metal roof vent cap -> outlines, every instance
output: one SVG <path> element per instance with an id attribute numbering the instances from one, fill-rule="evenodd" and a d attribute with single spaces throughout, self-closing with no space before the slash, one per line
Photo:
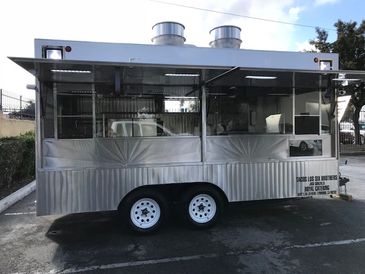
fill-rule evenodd
<path id="1" fill-rule="evenodd" d="M 215 28 L 214 28 L 209 32 L 212 37 L 212 41 L 208 44 L 212 47 L 215 48 L 240 48 L 242 41 L 240 38 L 241 29 L 239 27 L 231 25 L 227 25 L 223 26 L 219 26 Z"/>
<path id="2" fill-rule="evenodd" d="M 185 26 L 177 22 L 161 22 L 156 24 L 152 27 L 152 28 L 154 36 L 153 35 L 152 42 L 156 45 L 183 45 L 185 41 L 184 32 Z"/>

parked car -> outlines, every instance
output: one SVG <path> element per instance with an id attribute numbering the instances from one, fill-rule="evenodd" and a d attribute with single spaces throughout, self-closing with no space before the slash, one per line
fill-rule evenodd
<path id="1" fill-rule="evenodd" d="M 341 144 L 354 144 L 355 142 L 355 138 L 353 133 L 346 131 L 340 131 L 339 134 L 339 140 Z"/>
<path id="2" fill-rule="evenodd" d="M 355 144 L 355 132 L 354 128 L 353 123 L 347 122 L 341 122 L 340 125 L 339 139 L 341 144 Z M 360 144 L 365 144 L 365 123 L 359 123 L 360 135 Z"/>
<path id="3" fill-rule="evenodd" d="M 175 134 L 165 127 L 160 125 L 155 121 L 151 119 L 146 120 L 116 120 L 118 121 L 111 120 L 110 133 L 110 137 L 132 137 L 130 136 L 138 137 L 145 136 L 143 137 L 150 136 L 174 136 Z"/>

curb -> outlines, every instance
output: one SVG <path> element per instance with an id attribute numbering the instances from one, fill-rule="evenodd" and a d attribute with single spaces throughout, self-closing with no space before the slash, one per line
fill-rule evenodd
<path id="1" fill-rule="evenodd" d="M 338 194 L 332 195 L 329 197 L 336 199 L 338 199 L 348 201 L 353 201 L 353 196 L 349 194 L 340 194 L 342 193 Z"/>
<path id="2" fill-rule="evenodd" d="M 36 189 L 36 182 L 35 180 L 13 193 L 9 195 L 1 200 L 0 201 L 0 213 L 4 211 L 11 206 L 31 193 Z"/>
<path id="3" fill-rule="evenodd" d="M 341 153 L 340 151 L 340 156 L 363 156 L 365 155 L 365 151 L 356 151 L 352 152 L 343 152 Z"/>

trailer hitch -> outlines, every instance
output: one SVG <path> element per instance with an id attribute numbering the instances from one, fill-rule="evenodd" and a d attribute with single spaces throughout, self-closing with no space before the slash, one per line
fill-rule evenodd
<path id="1" fill-rule="evenodd" d="M 339 198 L 344 200 L 351 201 L 352 199 L 352 195 L 348 195 L 347 192 L 346 184 L 350 181 L 349 178 L 345 177 L 342 177 L 340 174 L 339 179 L 339 188 L 342 187 L 344 187 L 345 190 L 344 193 L 339 193 Z"/>
<path id="2" fill-rule="evenodd" d="M 339 180 L 339 186 L 345 186 L 345 190 L 346 188 L 346 184 L 350 181 L 349 178 L 345 177 L 341 177 L 340 175 Z"/>

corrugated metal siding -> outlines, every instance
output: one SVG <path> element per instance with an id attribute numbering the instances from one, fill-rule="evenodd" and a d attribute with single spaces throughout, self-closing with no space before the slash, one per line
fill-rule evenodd
<path id="1" fill-rule="evenodd" d="M 205 181 L 214 183 L 223 189 L 230 201 L 239 201 L 256 200 L 293 197 L 297 195 L 301 186 L 296 183 L 296 176 L 301 176 L 307 172 L 309 172 L 307 162 L 298 162 L 242 163 L 218 164 L 208 165 L 205 170 Z"/>
<path id="2" fill-rule="evenodd" d="M 130 191 L 140 186 L 144 185 L 192 182 L 208 182 L 218 185 L 226 194 L 230 201 L 241 201 L 296 197 L 297 193 L 303 191 L 304 184 L 295 182 L 297 176 L 326 175 L 337 174 L 337 159 L 329 160 L 273 162 L 251 163 L 234 163 L 176 165 L 172 166 L 153 166 L 121 168 L 87 168 L 79 170 L 38 170 L 37 185 L 37 211 L 38 215 L 107 210 L 115 210 L 122 198 Z M 332 189 L 337 189 L 336 180 L 332 185 Z"/>

